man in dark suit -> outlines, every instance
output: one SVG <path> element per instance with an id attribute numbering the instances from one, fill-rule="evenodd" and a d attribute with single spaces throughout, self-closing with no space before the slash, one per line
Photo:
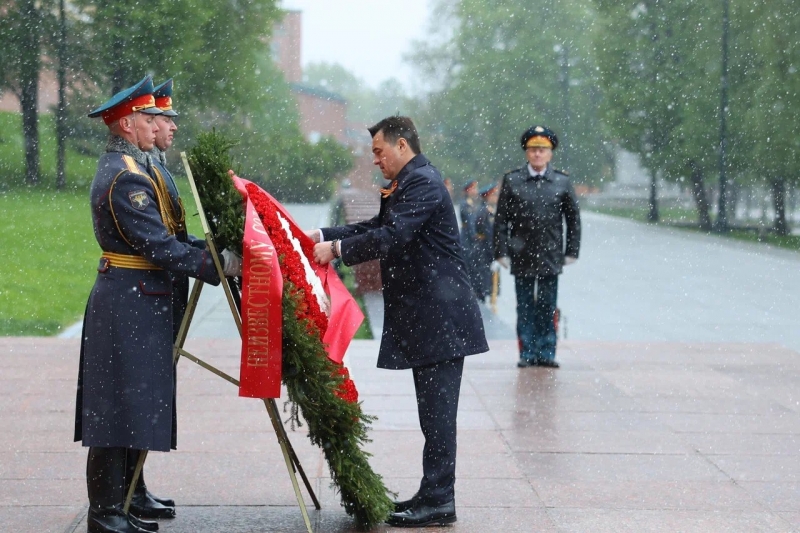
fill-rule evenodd
<path id="1" fill-rule="evenodd" d="M 313 256 L 318 263 L 325 264 L 338 257 L 347 265 L 380 259 L 385 315 L 377 367 L 389 369 L 413 369 L 420 424 L 425 440 L 423 452 L 423 475 L 418 492 L 410 500 L 398 502 L 387 522 L 392 526 L 409 527 L 449 524 L 456 521 L 454 493 L 456 449 L 456 419 L 464 356 L 488 351 L 480 312 L 468 281 L 454 208 L 439 172 L 421 152 L 419 138 L 413 122 L 407 117 L 391 116 L 371 127 L 373 160 L 391 185 L 382 191 L 379 215 L 370 220 L 344 226 L 306 232 L 316 243 Z"/>
<path id="2" fill-rule="evenodd" d="M 177 239 L 176 234 L 180 225 L 169 209 L 165 183 L 154 177 L 147 151 L 152 149 L 158 129 L 153 117 L 163 112 L 155 106 L 152 79 L 148 76 L 90 113 L 89 117 L 102 117 L 111 134 L 90 189 L 90 199 L 94 232 L 102 253 L 97 270 L 97 277 L 86 307 L 82 339 L 76 405 L 75 440 L 89 447 L 86 472 L 89 507 L 87 521 L 89 533 L 128 533 L 157 530 L 158 523 L 144 521 L 123 512 L 128 454 L 142 450 L 169 451 L 173 443 L 173 404 L 174 394 L 173 355 L 172 273 L 181 273 L 215 285 L 220 281 L 209 253 Z M 231 259 L 225 261 L 225 275 L 237 275 L 242 265 Z"/>

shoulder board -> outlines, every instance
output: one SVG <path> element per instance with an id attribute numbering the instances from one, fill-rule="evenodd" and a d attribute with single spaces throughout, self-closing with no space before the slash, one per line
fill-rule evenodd
<path id="1" fill-rule="evenodd" d="M 507 172 L 503 175 L 503 177 L 507 176 L 511 174 L 522 170 L 526 168 L 524 167 L 518 167 L 520 168 L 513 169 Z"/>
<path id="2" fill-rule="evenodd" d="M 127 170 L 133 173 L 149 177 L 149 176 L 146 172 L 142 171 L 136 161 L 129 155 L 123 155 L 122 158 L 126 166 Z"/>
<path id="3" fill-rule="evenodd" d="M 553 168 L 554 172 L 561 174 L 568 177 L 569 175 L 569 173 L 567 171 L 559 169 Z"/>

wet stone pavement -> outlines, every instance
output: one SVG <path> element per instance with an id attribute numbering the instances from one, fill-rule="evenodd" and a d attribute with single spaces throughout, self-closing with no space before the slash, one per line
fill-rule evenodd
<path id="1" fill-rule="evenodd" d="M 657 531 L 708 532 L 797 531 L 800 527 L 800 394 L 797 384 L 800 362 L 796 353 L 779 345 L 735 343 L 704 344 L 562 341 L 559 350 L 562 369 L 517 369 L 514 341 L 491 340 L 491 352 L 467 358 L 459 415 L 459 447 L 456 488 L 458 523 L 440 530 L 454 532 L 636 532 Z M 179 503 L 177 519 L 161 522 L 162 532 L 292 532 L 305 530 L 281 453 L 262 403 L 237 397 L 235 387 L 185 359 L 179 364 L 179 450 L 150 454 L 146 469 L 148 486 L 157 494 L 174 497 Z M 3 367 L 0 390 L 0 532 L 85 532 L 85 450 L 71 440 L 79 340 L 43 338 L 0 338 Z M 372 467 L 384 477 L 387 487 L 405 498 L 413 494 L 421 474 L 421 440 L 410 372 L 375 369 L 377 341 L 354 341 L 347 358 L 367 413 L 379 416 L 371 434 Z M 321 453 L 308 443 L 302 428 L 289 436 L 323 506 L 316 512 L 306 494 L 314 532 L 355 532 L 353 523 L 340 506 Z M 239 343 L 234 340 L 193 339 L 188 350 L 230 372 L 237 372 Z"/>
<path id="2" fill-rule="evenodd" d="M 456 497 L 458 521 L 454 526 L 426 531 L 469 532 L 800 532 L 800 330 L 797 311 L 800 307 L 800 254 L 687 233 L 586 213 L 581 259 L 561 276 L 559 303 L 565 318 L 558 350 L 561 369 L 516 368 L 513 279 L 504 270 L 496 316 L 483 309 L 491 352 L 467 358 L 460 402 Z M 237 397 L 235 387 L 185 359 L 179 366 L 179 446 L 176 452 L 150 454 L 145 475 L 152 492 L 178 500 L 178 518 L 160 523 L 162 532 L 303 532 L 305 528 L 275 436 L 262 403 Z M 0 532 L 82 532 L 86 530 L 85 449 L 71 441 L 79 343 L 77 338 L 0 338 Z M 354 341 L 346 358 L 367 413 L 380 417 L 372 428 L 371 464 L 400 499 L 412 496 L 421 475 L 421 440 L 410 372 L 375 369 L 378 341 Z M 238 335 L 221 291 L 204 289 L 187 346 L 192 353 L 236 375 L 238 364 Z M 331 487 L 327 465 L 300 428 L 289 436 L 323 508 L 309 511 L 315 533 L 356 531 Z M 325 206 L 303 206 L 291 212 L 303 227 L 316 227 L 326 219 Z M 373 331 L 380 331 L 382 301 L 378 294 L 366 299 Z"/>

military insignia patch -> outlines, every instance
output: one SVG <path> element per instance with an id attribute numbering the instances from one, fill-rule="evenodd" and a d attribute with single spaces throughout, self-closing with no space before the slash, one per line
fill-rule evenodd
<path id="1" fill-rule="evenodd" d="M 147 194 L 144 190 L 137 190 L 131 192 L 128 194 L 131 204 L 134 209 L 140 210 L 144 210 L 149 204 L 149 198 Z"/>

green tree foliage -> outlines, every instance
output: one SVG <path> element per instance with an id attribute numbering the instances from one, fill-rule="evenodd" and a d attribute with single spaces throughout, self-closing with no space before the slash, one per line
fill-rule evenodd
<path id="1" fill-rule="evenodd" d="M 651 172 L 661 172 L 665 178 L 682 181 L 687 176 L 694 192 L 701 226 L 710 229 L 710 216 L 705 194 L 708 181 L 718 178 L 721 137 L 721 68 L 724 0 L 681 0 L 673 3 L 662 0 L 626 1 L 596 0 L 602 25 L 595 38 L 605 99 L 604 116 L 622 146 L 640 155 Z M 797 184 L 800 173 L 800 79 L 797 74 L 800 52 L 797 36 L 800 29 L 794 2 L 784 1 L 755 4 L 731 0 L 727 83 L 729 102 L 726 112 L 726 174 L 742 185 L 765 184 L 772 189 L 776 232 L 788 232 L 784 207 L 786 184 Z"/>
<path id="2" fill-rule="evenodd" d="M 684 0 L 673 2 L 658 0 L 614 2 L 607 0 L 596 0 L 603 27 L 595 35 L 598 61 L 605 98 L 603 109 L 606 120 L 622 147 L 641 156 L 644 166 L 652 173 L 659 173 L 667 180 L 683 180 L 688 176 L 691 181 L 701 226 L 710 230 L 709 206 L 705 194 L 705 179 L 708 174 L 716 175 L 719 138 L 720 18 L 719 2 L 708 0 Z"/>
<path id="3" fill-rule="evenodd" d="M 19 0 L 10 2 L 0 10 L 0 90 L 9 90 L 19 98 L 22 114 L 22 129 L 25 141 L 26 185 L 37 185 L 40 179 L 39 163 L 38 98 L 38 84 L 42 61 L 42 54 L 52 48 L 54 42 L 51 38 L 56 22 L 52 13 L 53 3 L 49 1 Z"/>
<path id="4" fill-rule="evenodd" d="M 533 124 L 541 123 L 553 128 L 562 140 L 553 164 L 571 172 L 580 183 L 599 183 L 608 169 L 603 130 L 594 110 L 602 95 L 596 90 L 595 65 L 590 35 L 594 12 L 590 2 L 581 0 L 528 2 L 504 0 L 443 0 L 438 3 L 436 18 L 441 21 L 442 34 L 418 44 L 411 58 L 432 90 L 419 125 L 431 133 L 428 152 L 444 171 L 456 179 L 474 177 L 485 183 L 498 180 L 503 174 L 525 162 L 518 140 L 523 131 Z"/>
<path id="5" fill-rule="evenodd" d="M 734 118 L 742 122 L 733 149 L 741 155 L 736 161 L 744 171 L 745 176 L 764 181 L 771 188 L 775 213 L 774 229 L 781 235 L 789 233 L 784 208 L 787 184 L 796 187 L 800 182 L 800 71 L 800 23 L 796 14 L 797 4 L 787 0 L 777 0 L 773 2 L 741 5 L 734 13 L 748 22 L 740 25 L 742 48 L 737 50 L 736 60 L 742 81 L 735 95 L 734 109 L 741 114 Z"/>
<path id="6" fill-rule="evenodd" d="M 331 191 L 334 178 L 352 165 L 346 149 L 327 141 L 312 145 L 300 133 L 294 97 L 271 59 L 268 44 L 272 26 L 283 15 L 275 0 L 232 2 L 228 0 L 177 0 L 165 3 L 152 0 L 75 0 L 69 3 L 67 37 L 69 71 L 73 81 L 66 121 L 71 144 L 87 155 L 100 154 L 108 132 L 99 121 L 89 121 L 85 113 L 117 91 L 152 73 L 156 84 L 171 77 L 175 79 L 175 106 L 181 114 L 174 148 L 176 152 L 192 144 L 197 134 L 214 127 L 238 140 L 240 173 L 277 190 L 276 195 L 283 200 L 318 200 Z M 11 5 L 0 17 L 0 44 L 4 44 L 0 58 L 0 87 L 16 88 L 17 80 L 24 80 L 24 60 L 32 63 L 33 80 L 39 77 L 41 54 L 29 51 L 49 52 L 51 47 L 39 45 L 41 35 L 57 36 L 55 3 L 26 0 Z M 39 25 L 32 25 L 29 4 L 38 10 Z M 39 138 L 31 126 L 33 140 Z"/>
<path id="7" fill-rule="evenodd" d="M 371 126 L 383 118 L 396 114 L 402 114 L 413 115 L 418 106 L 412 98 L 407 96 L 401 83 L 395 79 L 384 80 L 376 89 L 372 89 L 362 80 L 340 65 L 333 63 L 320 62 L 309 64 L 304 71 L 304 83 L 334 92 L 344 97 L 348 103 L 348 121 L 360 125 Z"/>

